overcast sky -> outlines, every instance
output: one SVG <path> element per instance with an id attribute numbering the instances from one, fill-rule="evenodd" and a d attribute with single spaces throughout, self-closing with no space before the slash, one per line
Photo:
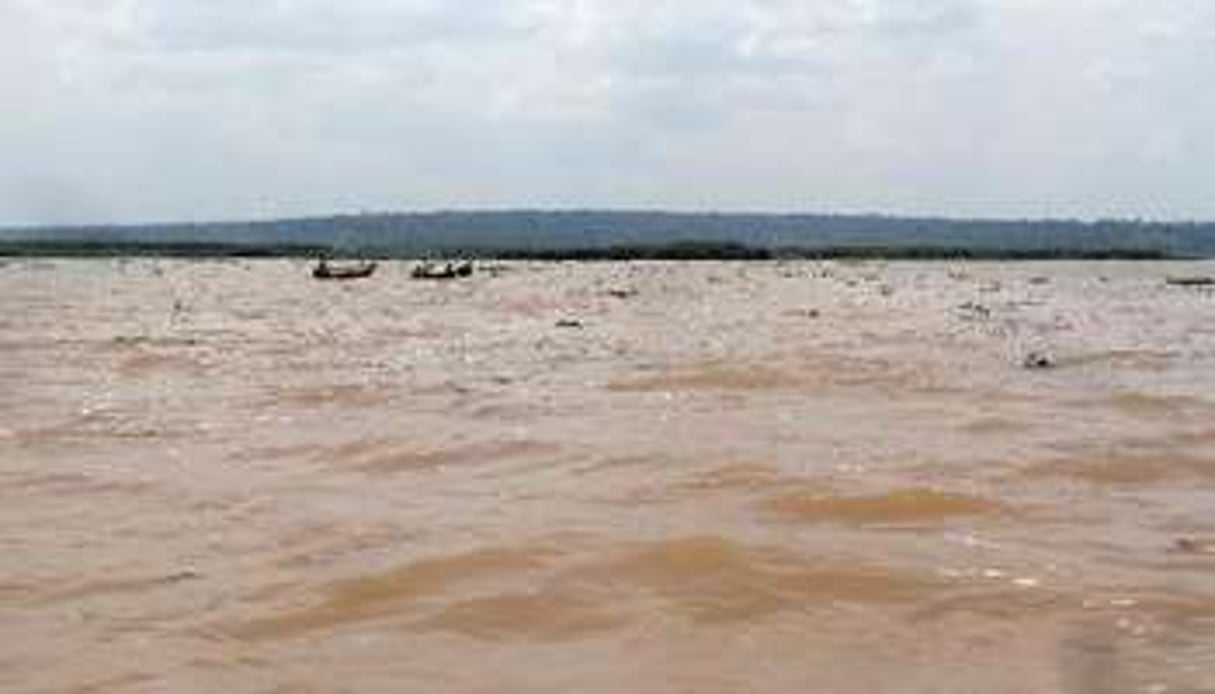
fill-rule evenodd
<path id="1" fill-rule="evenodd" d="M 1215 217 L 1215 2 L 1194 0 L 0 0 L 0 224 L 243 218 L 355 211 L 482 207 L 606 207 L 747 210 L 864 211 L 948 215 Z"/>

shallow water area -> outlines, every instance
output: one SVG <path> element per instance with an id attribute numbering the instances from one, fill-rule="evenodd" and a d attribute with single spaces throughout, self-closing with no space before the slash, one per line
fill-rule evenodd
<path id="1" fill-rule="evenodd" d="M 1167 284 L 1166 277 L 1215 274 L 1213 263 L 506 263 L 458 282 L 411 281 L 409 263 L 385 263 L 371 280 L 316 283 L 304 261 L 10 261 L 0 275 L 0 638 L 0 692 L 410 692 L 659 692 L 1215 692 L 1215 294 Z M 1050 355 L 1052 369 L 1023 368 L 1031 352 Z"/>

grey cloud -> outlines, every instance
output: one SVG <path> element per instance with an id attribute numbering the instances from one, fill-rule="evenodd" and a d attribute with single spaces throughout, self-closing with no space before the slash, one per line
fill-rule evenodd
<path id="1" fill-rule="evenodd" d="M 0 141 L 8 166 L 0 171 L 0 222 L 219 217 L 413 206 L 546 204 L 858 209 L 967 214 L 1215 216 L 1215 206 L 1198 184 L 1215 150 L 1208 124 L 1215 115 L 1215 96 L 1202 87 L 1215 55 L 1215 8 L 1195 0 L 1050 2 L 1043 0 L 350 0 L 12 0 L 0 4 Z"/>
<path id="2" fill-rule="evenodd" d="M 320 54 L 373 52 L 388 49 L 408 50 L 420 43 L 461 40 L 500 41 L 525 34 L 527 27 L 516 24 L 512 4 L 501 0 L 403 0 L 349 0 L 339 3 L 317 0 L 209 0 L 205 2 L 142 1 L 135 10 L 137 36 L 150 50 L 215 52 L 235 50 L 316 52 Z"/>

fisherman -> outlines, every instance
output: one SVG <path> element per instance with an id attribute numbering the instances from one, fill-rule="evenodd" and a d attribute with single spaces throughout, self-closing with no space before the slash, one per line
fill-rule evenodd
<path id="1" fill-rule="evenodd" d="M 313 276 L 317 278 L 326 278 L 330 276 L 330 269 L 327 263 L 327 259 L 323 255 L 318 257 L 317 264 L 313 271 Z"/>

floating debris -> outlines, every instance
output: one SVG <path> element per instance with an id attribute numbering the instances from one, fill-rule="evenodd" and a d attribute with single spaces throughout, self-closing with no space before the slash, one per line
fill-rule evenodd
<path id="1" fill-rule="evenodd" d="M 1170 549 L 1171 552 L 1180 554 L 1197 555 L 1215 555 L 1215 541 L 1206 541 L 1194 538 L 1186 537 L 1176 539 Z"/>
<path id="2" fill-rule="evenodd" d="M 786 315 L 803 318 L 812 319 L 818 319 L 823 315 L 819 309 L 796 309 L 794 310 L 788 311 Z"/>
<path id="3" fill-rule="evenodd" d="M 1031 352 L 1023 359 L 1022 364 L 1023 368 L 1031 370 L 1043 370 L 1055 368 L 1057 365 L 1054 359 L 1049 355 L 1042 352 Z"/>
<path id="4" fill-rule="evenodd" d="M 991 308 L 976 302 L 967 302 L 958 306 L 958 310 L 963 313 L 965 318 L 989 318 L 992 314 Z"/>
<path id="5" fill-rule="evenodd" d="M 191 581 L 199 580 L 203 578 L 203 574 L 196 570 L 192 569 L 188 569 L 163 577 L 162 582 L 166 584 L 173 584 Z"/>
<path id="6" fill-rule="evenodd" d="M 584 323 L 580 320 L 568 319 L 557 320 L 556 327 L 566 329 L 581 329 L 585 327 Z"/>

